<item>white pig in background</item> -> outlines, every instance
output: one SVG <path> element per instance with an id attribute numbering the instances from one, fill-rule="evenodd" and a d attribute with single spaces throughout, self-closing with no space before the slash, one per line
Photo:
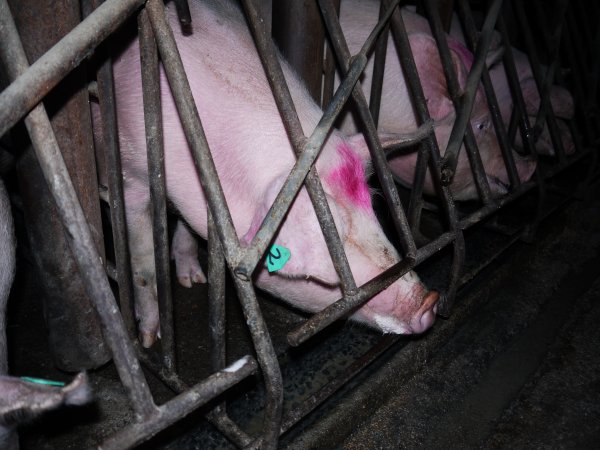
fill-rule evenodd
<path id="1" fill-rule="evenodd" d="M 14 234 L 11 207 L 6 189 L 0 177 L 0 375 L 7 374 L 7 355 L 6 332 L 6 319 L 7 303 L 15 273 L 15 254 L 16 242 Z"/>
<path id="2" fill-rule="evenodd" d="M 173 8 L 169 7 L 168 14 L 238 236 L 244 245 L 251 241 L 296 160 L 268 84 L 251 36 L 237 7 L 226 1 L 190 2 L 193 33 L 183 37 Z M 123 164 L 126 209 L 134 276 L 135 302 L 142 344 L 147 347 L 154 342 L 159 328 L 150 212 L 138 42 L 134 42 L 115 59 L 114 66 L 119 134 Z M 334 129 L 327 139 L 316 166 L 355 278 L 359 286 L 399 261 L 400 257 L 383 232 L 374 214 L 364 171 L 364 140 L 347 138 Z M 290 259 L 280 270 L 270 273 L 264 268 L 255 272 L 255 281 L 259 287 L 307 311 L 319 311 L 341 296 L 338 279 L 305 188 L 300 191 L 273 242 L 290 250 Z M 192 228 L 202 237 L 207 237 L 207 215 L 206 202 L 164 73 L 161 68 L 161 90 L 164 133 L 166 182 L 169 200 Z M 356 311 L 352 317 L 384 332 L 399 333 L 421 333 L 434 323 L 438 294 L 427 290 L 414 272 L 409 272 Z M 285 62 L 283 66 L 305 134 L 311 132 L 323 113 Z"/>
<path id="3" fill-rule="evenodd" d="M 403 7 L 402 14 L 430 114 L 435 123 L 435 133 L 441 153 L 445 152 L 456 115 L 446 82 L 435 40 L 431 35 L 429 24 L 425 18 Z M 407 133 L 416 128 L 417 124 L 395 45 L 390 37 L 388 41 L 378 128 L 381 133 Z M 484 93 L 479 89 L 474 103 L 470 121 L 479 149 L 485 172 L 493 195 L 498 196 L 506 193 L 509 185 L 508 177 Z M 358 52 L 378 20 L 379 2 L 375 0 L 343 0 L 340 9 L 340 22 L 352 54 Z M 461 148 L 455 175 L 450 190 L 456 200 L 468 200 L 478 198 L 465 149 Z M 472 53 L 457 39 L 447 37 L 460 87 L 464 87 L 473 58 Z M 413 182 L 417 153 L 391 157 L 388 161 L 393 172 L 409 185 Z M 535 169 L 535 162 L 530 158 L 525 158 L 512 152 L 521 181 L 528 181 Z M 369 98 L 374 60 L 373 51 L 361 82 L 365 95 Z M 357 128 L 349 114 L 343 122 L 342 129 L 349 134 Z M 425 194 L 435 194 L 431 178 L 428 173 L 425 185 Z"/>

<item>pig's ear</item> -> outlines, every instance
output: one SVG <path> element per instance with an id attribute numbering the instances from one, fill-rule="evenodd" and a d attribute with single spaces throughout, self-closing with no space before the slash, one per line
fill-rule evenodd
<path id="1" fill-rule="evenodd" d="M 314 210 L 306 191 L 302 189 L 295 200 L 272 244 L 263 263 L 269 268 L 269 259 L 277 268 L 272 274 L 294 279 L 312 280 L 331 287 L 339 285 L 339 280 L 334 268 Z M 271 183 L 260 204 L 257 208 L 250 227 L 248 231 L 242 239 L 243 244 L 249 244 L 260 226 L 286 178 L 285 176 L 281 176 Z M 281 258 L 289 257 L 284 263 Z"/>
<path id="2" fill-rule="evenodd" d="M 435 41 L 432 36 L 422 33 L 414 33 L 409 35 L 409 39 L 415 62 L 421 81 L 423 90 L 427 103 L 430 115 L 433 119 L 438 120 L 443 119 L 455 111 L 448 90 L 445 76 Z M 466 82 L 466 69 L 464 65 L 461 61 L 461 57 L 457 52 L 455 48 L 451 44 L 451 54 L 457 73 L 460 85 L 463 86 Z"/>
<path id="3" fill-rule="evenodd" d="M 566 89 L 562 87 L 557 85 L 553 85 L 550 89 L 550 101 L 554 112 L 557 117 L 568 120 L 573 118 L 574 114 L 574 101 L 573 97 L 570 92 Z"/>

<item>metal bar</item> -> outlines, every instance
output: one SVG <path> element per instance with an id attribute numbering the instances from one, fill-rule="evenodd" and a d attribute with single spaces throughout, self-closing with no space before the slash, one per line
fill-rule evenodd
<path id="1" fill-rule="evenodd" d="M 242 310 L 252 338 L 264 379 L 266 394 L 266 400 L 263 421 L 262 440 L 263 444 L 260 448 L 271 449 L 276 449 L 278 440 L 283 408 L 283 389 L 281 372 L 275 351 L 268 331 L 258 305 L 255 292 L 251 282 L 242 280 L 238 277 L 233 277 L 237 292 L 241 301 Z"/>
<path id="2" fill-rule="evenodd" d="M 156 411 L 151 395 L 132 346 L 103 268 L 88 225 L 70 179 L 43 105 L 38 105 L 25 120 L 26 127 L 33 143 L 35 152 L 51 192 L 58 207 L 59 213 L 87 290 L 93 301 L 103 326 L 103 335 L 111 351 L 122 383 L 132 403 L 133 408 L 138 419 L 149 417 Z M 9 75 L 13 79 L 27 70 L 28 64 L 6 0 L 0 0 L 0 49 L 2 58 Z"/>
<path id="3" fill-rule="evenodd" d="M 157 293 L 159 308 L 162 356 L 164 365 L 168 371 L 174 371 L 176 368 L 171 280 L 169 250 L 169 239 L 167 219 L 167 198 L 165 180 L 163 130 L 160 90 L 159 65 L 158 55 L 153 33 L 145 9 L 138 15 L 138 27 L 143 95 L 144 115 L 147 155 L 149 189 L 152 207 L 152 219 Z"/>
<path id="4" fill-rule="evenodd" d="M 97 73 L 97 81 L 98 97 L 102 126 L 102 140 L 103 148 L 95 151 L 103 153 L 107 165 L 112 170 L 106 170 L 109 197 L 107 201 L 110 211 L 116 268 L 115 279 L 119 287 L 118 291 L 121 314 L 129 334 L 133 339 L 137 333 L 132 294 L 133 294 L 132 278 L 127 239 L 127 227 L 125 213 L 121 160 L 119 149 L 113 74 L 110 58 L 103 50 L 102 54 L 97 53 L 103 60 Z M 97 7 L 99 0 L 94 0 L 93 5 Z"/>
<path id="5" fill-rule="evenodd" d="M 130 16 L 136 8 L 143 4 L 145 0 L 108 0 L 97 9 L 34 63 L 28 70 L 24 72 L 0 94 L 0 136 L 4 135 L 9 129 L 29 111 L 69 72 L 75 67 L 101 42 Z"/>
<path id="6" fill-rule="evenodd" d="M 437 0 L 426 0 L 425 5 L 431 29 L 437 44 L 442 66 L 444 70 L 448 90 L 456 111 L 460 113 L 461 101 L 461 97 L 465 95 L 461 90 L 448 45 L 445 30 L 439 13 Z M 489 184 L 481 158 L 470 121 L 470 113 L 465 128 L 465 132 L 461 137 L 461 142 L 464 141 L 465 148 L 471 166 L 471 170 L 475 184 L 477 190 L 483 203 L 487 204 L 493 201 Z M 477 92 L 478 84 L 474 87 Z M 476 92 L 472 95 L 476 96 Z"/>
<path id="7" fill-rule="evenodd" d="M 500 111 L 497 99 L 493 88 L 488 69 L 484 66 L 482 73 L 482 80 L 492 120 L 507 172 L 509 181 L 513 189 L 519 186 L 521 182 L 517 171 L 512 151 L 510 142 L 507 136 L 507 132 Z M 477 32 L 469 5 L 465 0 L 459 0 L 458 3 L 460 17 L 464 25 L 465 34 L 472 50 L 476 48 L 478 32 Z"/>
<path id="8" fill-rule="evenodd" d="M 199 407 L 216 397 L 248 376 L 256 372 L 257 365 L 254 359 L 249 356 L 245 356 L 224 369 L 211 375 L 207 378 L 158 408 L 153 415 L 143 422 L 132 424 L 122 429 L 101 443 L 97 448 L 105 450 L 129 449 L 149 439 L 161 431 L 192 412 Z"/>
<path id="9" fill-rule="evenodd" d="M 449 185 L 453 179 L 458 161 L 458 156 L 466 128 L 469 123 L 477 87 L 481 78 L 481 74 L 485 65 L 485 57 L 488 51 L 491 41 L 493 29 L 498 17 L 503 0 L 494 0 L 490 6 L 482 29 L 480 41 L 476 49 L 473 65 L 467 79 L 466 85 L 464 89 L 464 96 L 461 103 L 461 109 L 458 114 L 448 142 L 448 146 L 445 152 L 440 166 L 441 180 L 444 185 Z"/>
<path id="10" fill-rule="evenodd" d="M 308 91 L 317 104 L 321 103 L 323 58 L 324 48 L 324 31 L 321 21 L 318 6 L 314 0 L 279 0 L 272 3 L 272 35 L 279 49 L 286 60 L 304 82 Z"/>
<path id="11" fill-rule="evenodd" d="M 369 108 L 375 127 L 378 127 L 379 116 L 383 83 L 389 35 L 389 25 L 388 23 L 379 36 L 375 48 L 373 69 L 371 85 L 371 89 L 369 103 Z M 385 16 L 386 11 L 383 3 L 381 3 L 379 11 L 379 21 L 381 21 Z"/>
<path id="12" fill-rule="evenodd" d="M 180 23 L 184 29 L 188 28 L 192 25 L 192 21 L 188 3 L 187 0 L 174 0 L 178 18 Z"/>

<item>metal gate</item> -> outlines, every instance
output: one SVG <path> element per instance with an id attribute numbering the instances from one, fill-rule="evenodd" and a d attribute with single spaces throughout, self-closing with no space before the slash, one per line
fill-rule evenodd
<path id="1" fill-rule="evenodd" d="M 266 392 L 261 434 L 252 436 L 240 428 L 219 405 L 209 415 L 209 420 L 238 447 L 276 448 L 279 437 L 401 337 L 388 335 L 353 368 L 293 410 L 282 411 L 282 377 L 279 363 L 256 297 L 252 276 L 301 187 L 307 188 L 339 279 L 344 296 L 288 333 L 288 343 L 296 347 L 351 311 L 445 247 L 452 247 L 453 259 L 437 314 L 449 315 L 457 289 L 482 267 L 465 272 L 465 230 L 485 220 L 500 229 L 491 216 L 532 192 L 537 192 L 534 218 L 510 230 L 515 240 L 531 238 L 539 222 L 597 177 L 598 77 L 600 35 L 594 25 L 598 7 L 564 0 L 522 2 L 516 1 L 454 2 L 469 47 L 475 56 L 464 91 L 459 87 L 443 23 L 448 23 L 452 7 L 441 18 L 439 1 L 425 0 L 422 5 L 438 47 L 446 78 L 456 109 L 456 118 L 446 150 L 438 147 L 423 91 L 397 1 L 382 0 L 380 19 L 359 53 L 351 56 L 332 0 L 316 1 L 324 24 L 327 45 L 322 82 L 324 112 L 318 125 L 307 137 L 302 130 L 273 42 L 253 0 L 241 1 L 276 102 L 298 159 L 250 246 L 240 245 L 162 3 L 158 0 L 108 0 L 96 7 L 80 24 L 29 67 L 6 0 L 0 0 L 0 37 L 2 61 L 12 82 L 0 95 L 0 135 L 4 135 L 23 117 L 45 177 L 58 209 L 87 291 L 99 315 L 104 335 L 137 420 L 98 445 L 102 448 L 127 448 L 141 443 L 260 369 Z M 161 135 L 147 135 L 161 334 L 161 360 L 156 361 L 136 342 L 120 163 L 111 64 L 107 58 L 98 71 L 93 88 L 100 101 L 109 171 L 108 192 L 102 195 L 110 204 L 115 261 L 103 264 L 69 176 L 41 99 L 121 24 L 137 14 L 142 52 L 146 129 L 160 133 L 161 121 L 156 92 L 158 56 L 163 63 L 209 206 L 209 283 L 211 348 L 213 375 L 190 387 L 177 375 L 170 279 L 167 212 Z M 402 255 L 401 261 L 364 285 L 357 286 L 314 166 L 326 136 L 346 102 L 354 102 L 368 143 L 373 165 Z M 385 155 L 394 150 L 384 148 L 376 131 L 387 39 L 394 40 L 409 88 L 419 128 L 410 141 L 418 153 L 414 179 L 407 200 L 402 199 Z M 493 196 L 468 119 L 480 82 L 485 92 L 510 182 L 505 196 Z M 226 368 L 224 298 L 226 270 L 230 271 L 256 351 Z M 495 29 L 504 47 L 503 62 L 515 107 L 508 128 L 501 118 L 485 60 Z M 548 93 L 559 74 L 575 96 L 576 118 L 569 124 L 576 147 L 574 154 L 566 154 Z M 541 101 L 535 123 L 530 122 L 511 51 L 513 39 L 527 52 Z M 455 202 L 450 191 L 463 141 L 479 197 L 467 206 Z M 521 182 L 510 150 L 518 132 L 525 152 L 538 162 L 533 179 Z M 180 395 L 157 407 L 140 366 L 144 364 Z M 374 48 L 375 58 L 374 81 L 368 103 L 358 81 Z M 583 161 L 588 162 L 578 185 L 555 183 L 557 176 Z M 540 158 L 536 151 L 536 140 L 547 125 L 556 156 Z M 423 237 L 422 220 L 424 213 L 443 224 L 437 234 Z M 436 200 L 426 199 L 423 192 L 428 169 L 436 188 Z M 185 0 L 176 0 L 180 21 L 188 25 L 190 18 Z M 334 58 L 344 78 L 334 93 Z M 550 32 L 535 40 L 530 27 L 531 23 Z M 108 275 L 118 282 L 118 303 L 109 284 Z M 484 18 L 481 29 L 476 26 L 472 5 Z M 561 198 L 559 204 L 547 202 L 548 192 Z M 548 14 L 547 4 L 551 2 L 555 14 Z M 542 59 L 548 68 L 542 72 Z"/>

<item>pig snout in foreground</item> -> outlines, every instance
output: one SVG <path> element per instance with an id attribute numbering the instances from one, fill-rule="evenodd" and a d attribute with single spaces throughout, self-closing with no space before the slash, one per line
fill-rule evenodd
<path id="1" fill-rule="evenodd" d="M 402 14 L 430 115 L 434 121 L 435 135 L 443 157 L 456 117 L 454 106 L 449 92 L 435 41 L 430 32 L 429 24 L 425 18 L 403 7 Z M 407 133 L 418 127 L 403 72 L 393 40 L 389 38 L 387 50 L 378 127 L 383 143 L 387 139 L 396 140 L 393 135 Z M 486 175 L 493 195 L 499 196 L 507 192 L 510 183 L 484 94 L 480 89 L 476 94 L 470 121 Z M 357 52 L 377 22 L 379 3 L 374 1 L 343 0 L 340 11 L 340 21 L 351 52 Z M 465 149 L 461 148 L 453 182 L 449 188 L 456 200 L 476 199 L 478 195 Z M 464 87 L 473 58 L 472 54 L 458 39 L 448 36 L 449 47 L 460 87 Z M 407 185 L 412 185 L 417 155 L 413 154 L 390 157 L 389 161 L 393 172 Z M 535 169 L 535 161 L 513 153 L 521 181 L 528 181 Z M 361 83 L 367 99 L 370 94 L 374 57 L 372 53 Z M 436 194 L 429 173 L 425 181 L 424 191 L 428 194 Z M 351 116 L 346 118 L 342 125 L 344 130 L 354 130 Z"/>
<path id="2" fill-rule="evenodd" d="M 18 440 L 15 430 L 18 425 L 31 420 L 50 410 L 56 409 L 64 405 L 82 405 L 91 401 L 92 395 L 86 373 L 79 373 L 71 383 L 63 387 L 58 387 L 26 381 L 16 377 L 0 376 L 0 449 L 18 449 Z"/>
<path id="3" fill-rule="evenodd" d="M 244 245 L 251 241 L 296 160 L 250 35 L 239 11 L 227 1 L 194 2 L 190 4 L 193 22 L 193 34 L 183 37 L 173 10 L 168 13 L 237 234 Z M 147 173 L 138 42 L 128 47 L 115 61 L 114 66 L 120 144 L 123 164 L 126 209 L 134 283 L 136 313 L 139 318 L 140 337 L 144 346 L 152 345 L 159 329 Z M 365 175 L 364 149 L 357 149 L 355 143 L 333 129 L 316 163 L 332 213 L 358 285 L 399 261 L 399 255 L 385 236 L 374 214 Z M 303 187 L 296 198 L 273 242 L 289 250 L 290 260 L 276 272 L 269 273 L 262 267 L 254 274 L 257 286 L 290 303 L 308 311 L 317 311 L 341 297 L 339 281 L 308 195 Z M 165 177 L 169 200 L 193 230 L 203 238 L 207 237 L 207 217 L 206 200 L 164 74 L 161 70 L 161 93 L 165 149 Z M 385 332 L 407 333 L 424 331 L 434 322 L 437 294 L 429 291 L 411 271 L 355 312 L 355 318 Z M 310 133 L 323 114 L 286 63 L 282 64 L 305 133 Z M 188 271 L 177 271 L 196 281 L 203 281 L 196 267 Z M 175 254 L 185 246 L 185 228 L 184 240 L 176 240 Z"/>

